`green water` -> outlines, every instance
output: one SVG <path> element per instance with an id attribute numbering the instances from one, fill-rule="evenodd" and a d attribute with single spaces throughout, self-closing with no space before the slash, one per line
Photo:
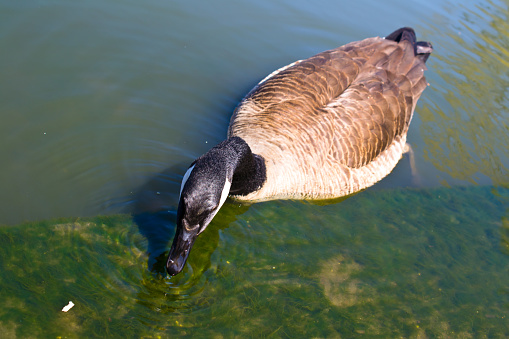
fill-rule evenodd
<path id="1" fill-rule="evenodd" d="M 428 338 L 509 337 L 509 147 L 509 3 L 505 0 L 358 1 L 352 2 L 287 0 L 244 2 L 93 0 L 74 2 L 59 0 L 0 1 L 0 160 L 0 338 L 167 337 L 385 337 Z M 387 34 L 402 26 L 414 26 L 419 38 L 433 43 L 435 51 L 428 61 L 427 79 L 430 84 L 419 101 L 407 138 L 414 152 L 418 174 L 413 175 L 406 155 L 393 172 L 377 185 L 346 200 L 327 205 L 279 201 L 243 206 L 229 201 L 199 238 L 181 275 L 168 279 L 162 266 L 174 231 L 176 207 L 182 176 L 190 162 L 224 138 L 232 110 L 253 85 L 279 67 L 351 41 Z M 71 299 L 77 305 L 68 312 L 60 311 Z"/>
<path id="2" fill-rule="evenodd" d="M 239 210 L 238 204 L 227 204 L 196 244 L 183 275 L 168 279 L 147 270 L 147 239 L 141 235 L 128 216 L 121 215 L 83 219 L 63 219 L 0 228 L 1 290 L 0 333 L 7 337 L 171 337 L 177 335 L 192 337 L 349 337 L 362 334 L 367 337 L 507 337 L 509 333 L 509 259 L 509 218 L 503 211 L 509 199 L 509 190 L 480 187 L 478 188 L 384 190 L 363 192 L 343 202 L 339 211 L 334 205 L 318 206 L 295 202 L 273 202 L 261 204 L 258 210 Z M 71 300 L 76 304 L 67 314 L 60 310 Z M 226 229 L 222 224 L 225 220 L 233 220 Z M 315 217 L 303 219 L 301 213 Z"/>

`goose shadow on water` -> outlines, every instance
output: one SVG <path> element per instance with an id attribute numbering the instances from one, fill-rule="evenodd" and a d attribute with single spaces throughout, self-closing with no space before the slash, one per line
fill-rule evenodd
<path id="1" fill-rule="evenodd" d="M 166 262 L 169 249 L 176 230 L 176 221 L 180 190 L 183 174 L 187 171 L 189 164 L 183 162 L 171 166 L 149 178 L 136 192 L 130 212 L 140 232 L 147 240 L 148 267 L 152 272 L 166 276 Z M 207 236 L 206 245 L 201 246 L 201 251 L 193 251 L 192 257 L 198 260 L 191 259 L 188 263 L 191 267 L 193 272 L 204 272 L 211 264 L 210 258 L 219 243 L 219 231 L 224 229 L 237 220 L 237 216 L 243 214 L 249 209 L 250 203 L 236 201 L 233 203 L 229 198 L 207 229 Z M 352 194 L 334 199 L 307 201 L 307 203 L 314 205 L 328 205 L 340 203 L 361 192 L 356 192 Z M 414 181 L 418 174 L 412 170 L 411 182 L 405 182 L 400 186 L 416 186 Z M 411 167 L 412 158 L 404 153 L 403 158 L 409 157 L 407 166 Z M 383 180 L 374 187 L 385 187 Z M 388 177 L 396 175 L 393 171 Z M 400 165 L 406 163 L 401 160 Z"/>
<path id="2" fill-rule="evenodd" d="M 183 162 L 171 166 L 149 178 L 142 186 L 137 189 L 130 212 L 139 231 L 148 241 L 147 249 L 149 270 L 162 276 L 167 276 L 166 263 L 168 254 L 176 229 L 176 222 L 181 183 L 183 177 L 181 173 L 186 173 L 189 164 Z M 246 213 L 251 205 L 250 203 L 228 200 L 207 229 L 206 241 L 198 241 L 200 250 L 193 251 L 188 264 L 191 268 L 191 273 L 204 272 L 211 266 L 211 257 L 219 244 L 219 232 L 236 221 L 238 216 Z M 361 192 L 356 192 L 352 194 L 334 199 L 305 201 L 309 204 L 321 206 L 341 203 Z M 413 186 L 415 178 L 418 174 L 411 170 L 410 179 L 400 186 Z M 411 157 L 407 161 L 406 166 L 411 167 Z M 385 187 L 383 181 L 375 186 Z M 388 177 L 396 175 L 393 171 Z M 402 159 L 400 165 L 406 162 Z M 410 157 L 404 154 L 403 158 Z"/>
<path id="3" fill-rule="evenodd" d="M 176 219 L 182 175 L 177 173 L 185 173 L 188 167 L 187 163 L 176 164 L 153 176 L 138 189 L 133 202 L 131 213 L 140 233 L 147 239 L 148 266 L 151 271 L 163 275 L 167 275 L 165 267 L 168 253 L 176 228 Z M 201 260 L 190 260 L 189 262 L 194 272 L 204 272 L 211 264 L 210 257 L 219 244 L 219 231 L 226 228 L 235 221 L 237 216 L 246 212 L 250 204 L 242 204 L 240 208 L 235 208 L 233 213 L 224 213 L 229 216 L 221 218 L 221 212 L 215 219 L 216 227 L 210 227 L 207 231 L 207 244 L 200 253 L 194 252 L 195 257 L 201 256 Z"/>

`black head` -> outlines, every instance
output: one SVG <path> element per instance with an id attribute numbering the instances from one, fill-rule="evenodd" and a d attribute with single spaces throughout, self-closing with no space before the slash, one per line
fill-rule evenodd
<path id="1" fill-rule="evenodd" d="M 186 172 L 182 182 L 177 215 L 177 228 L 166 266 L 169 275 L 176 275 L 182 270 L 195 240 L 200 233 L 204 231 L 224 203 L 231 189 L 233 194 L 238 195 L 248 194 L 260 188 L 265 181 L 266 175 L 264 160 L 259 156 L 252 154 L 251 149 L 245 141 L 238 137 L 231 137 L 216 146 L 195 161 Z"/>
<path id="2" fill-rule="evenodd" d="M 177 275 L 183 268 L 192 247 L 198 235 L 205 230 L 226 200 L 230 189 L 233 172 L 228 174 L 227 165 L 224 160 L 221 160 L 219 155 L 210 152 L 205 155 L 194 162 L 186 173 L 183 179 L 177 214 L 177 228 L 176 232 L 166 265 L 169 275 Z"/>

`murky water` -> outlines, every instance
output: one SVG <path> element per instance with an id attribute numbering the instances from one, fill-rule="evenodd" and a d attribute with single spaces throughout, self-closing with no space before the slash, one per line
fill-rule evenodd
<path id="1" fill-rule="evenodd" d="M 509 142 L 509 3 L 505 1 L 358 1 L 354 3 L 287 1 L 228 2 L 160 1 L 0 1 L 0 125 L 2 170 L 0 176 L 0 224 L 11 225 L 60 217 L 74 218 L 1 228 L 2 302 L 0 333 L 12 336 L 152 336 L 181 334 L 274 336 L 399 335 L 404 336 L 509 335 L 507 275 L 509 236 L 508 230 Z M 172 235 L 180 179 L 188 163 L 224 138 L 232 110 L 249 89 L 270 72 L 293 61 L 358 39 L 387 34 L 401 26 L 414 26 L 420 39 L 432 42 L 435 50 L 428 62 L 428 87 L 418 104 L 407 139 L 414 149 L 419 176 L 412 177 L 408 157 L 403 159 L 391 175 L 372 188 L 338 204 L 320 206 L 297 202 L 269 202 L 250 206 L 226 205 L 197 243 L 183 274 L 172 279 L 158 276 L 161 258 Z M 133 212 L 136 224 L 120 215 L 106 219 L 74 219 Z M 73 299 L 77 307 L 65 315 L 58 310 Z"/>

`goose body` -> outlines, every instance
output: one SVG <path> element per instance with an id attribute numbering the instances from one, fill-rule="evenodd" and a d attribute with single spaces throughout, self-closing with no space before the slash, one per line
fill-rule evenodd
<path id="1" fill-rule="evenodd" d="M 170 274 L 177 274 L 183 267 L 195 238 L 204 230 L 229 195 L 235 199 L 247 201 L 259 201 L 277 199 L 329 199 L 351 194 L 374 184 L 392 171 L 404 152 L 408 128 L 418 99 L 427 85 L 424 75 L 425 63 L 432 50 L 431 43 L 417 42 L 412 28 L 402 28 L 383 38 L 376 37 L 350 43 L 335 49 L 323 52 L 305 60 L 299 60 L 272 73 L 251 90 L 235 110 L 231 118 L 227 139 L 193 162 L 183 179 L 177 215 L 177 230 L 167 262 L 167 269 Z"/>

